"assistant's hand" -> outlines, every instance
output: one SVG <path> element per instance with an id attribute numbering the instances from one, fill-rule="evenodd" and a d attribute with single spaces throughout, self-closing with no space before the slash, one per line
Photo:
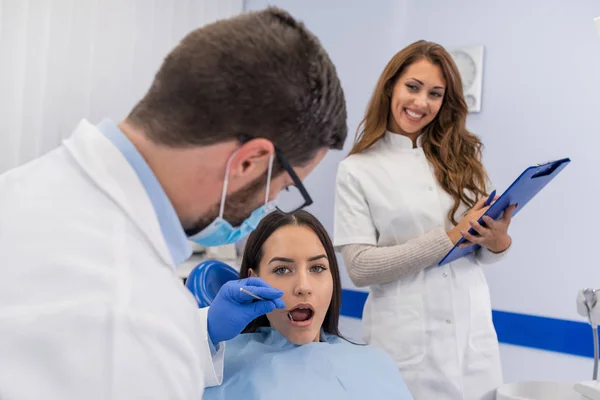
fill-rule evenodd
<path id="1" fill-rule="evenodd" d="M 281 298 L 284 293 L 280 290 L 272 288 L 263 279 L 253 277 L 240 280 L 229 281 L 220 288 L 208 311 L 208 333 L 213 344 L 234 338 L 253 320 L 278 308 L 285 308 L 285 304 Z M 259 301 L 245 293 L 241 292 L 240 287 L 268 300 Z"/>
<path id="2" fill-rule="evenodd" d="M 489 208 L 489 206 L 484 206 L 487 199 L 484 197 L 477 202 L 466 214 L 464 218 L 451 230 L 447 233 L 454 245 L 463 237 L 463 232 L 468 231 L 471 227 L 471 221 L 478 221 L 481 217 Z M 498 196 L 494 199 L 494 200 L 498 199 Z"/>
<path id="3" fill-rule="evenodd" d="M 473 243 L 478 244 L 490 250 L 491 252 L 498 253 L 505 251 L 511 244 L 511 238 L 508 234 L 508 228 L 510 224 L 512 216 L 518 205 L 510 205 L 505 209 L 502 217 L 497 221 L 487 216 L 483 216 L 483 220 L 486 226 L 482 226 L 477 220 L 469 222 L 470 226 L 479 234 L 477 235 L 470 234 L 467 230 L 462 232 L 463 236 L 468 242 L 460 245 L 459 247 L 465 247 Z"/>

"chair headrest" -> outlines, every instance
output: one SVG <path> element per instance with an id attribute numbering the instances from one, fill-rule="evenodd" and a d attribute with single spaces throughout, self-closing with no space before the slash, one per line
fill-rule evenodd
<path id="1" fill-rule="evenodd" d="M 221 287 L 227 282 L 231 280 L 235 280 L 239 278 L 238 271 L 227 264 L 217 260 L 207 260 L 200 263 L 191 270 L 186 282 L 186 286 L 193 294 L 200 308 L 207 307 L 211 304 Z"/>

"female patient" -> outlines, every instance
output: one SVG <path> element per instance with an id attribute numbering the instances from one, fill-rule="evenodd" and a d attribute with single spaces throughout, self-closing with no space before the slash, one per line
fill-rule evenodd
<path id="1" fill-rule="evenodd" d="M 224 379 L 222 386 L 206 388 L 204 399 L 343 399 L 412 399 L 393 361 L 374 347 L 352 344 L 343 339 L 337 329 L 341 303 L 341 286 L 336 258 L 329 236 L 317 219 L 307 212 L 299 211 L 291 215 L 277 212 L 267 215 L 248 239 L 240 272 L 240 277 L 258 276 L 274 287 L 283 291 L 286 309 L 278 309 L 267 315 L 253 321 L 242 334 L 226 343 Z"/>

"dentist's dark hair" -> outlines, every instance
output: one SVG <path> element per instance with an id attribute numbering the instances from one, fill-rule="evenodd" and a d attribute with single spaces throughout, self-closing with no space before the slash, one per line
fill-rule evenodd
<path id="1" fill-rule="evenodd" d="M 134 126 L 139 128 L 155 143 L 172 147 L 206 146 L 238 139 L 242 137 L 269 139 L 293 166 L 302 166 L 314 159 L 318 151 L 324 148 L 341 150 L 347 137 L 347 114 L 344 93 L 334 65 L 319 40 L 303 24 L 281 9 L 269 7 L 260 11 L 247 12 L 209 24 L 191 32 L 166 56 L 146 94 L 132 110 L 127 119 Z M 275 165 L 274 174 L 281 172 L 280 166 Z"/>
<path id="2" fill-rule="evenodd" d="M 331 301 L 321 328 L 327 333 L 343 338 L 340 333 L 338 327 L 341 305 L 341 283 L 336 255 L 330 238 L 325 228 L 313 215 L 306 211 L 301 210 L 291 214 L 287 214 L 277 211 L 265 216 L 254 231 L 250 235 L 246 243 L 239 275 L 241 279 L 250 277 L 250 268 L 258 274 L 261 261 L 264 255 L 263 248 L 264 244 L 274 232 L 283 227 L 288 225 L 309 227 L 317 235 L 325 250 L 329 263 L 329 267 L 333 280 L 333 289 Z M 261 316 L 250 323 L 242 333 L 248 333 L 255 332 L 258 327 L 271 326 L 266 316 Z"/>

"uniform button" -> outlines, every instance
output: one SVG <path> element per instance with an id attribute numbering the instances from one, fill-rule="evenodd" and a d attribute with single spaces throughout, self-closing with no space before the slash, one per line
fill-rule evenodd
<path id="1" fill-rule="evenodd" d="M 448 319 L 447 321 L 446 319 L 446 323 L 448 324 L 451 324 L 452 322 L 452 321 Z"/>
<path id="2" fill-rule="evenodd" d="M 448 273 L 444 272 L 443 275 L 445 277 L 449 276 L 448 275 Z"/>
<path id="3" fill-rule="evenodd" d="M 433 191 L 433 187 L 429 186 L 431 187 L 428 187 L 429 192 L 430 191 Z"/>

